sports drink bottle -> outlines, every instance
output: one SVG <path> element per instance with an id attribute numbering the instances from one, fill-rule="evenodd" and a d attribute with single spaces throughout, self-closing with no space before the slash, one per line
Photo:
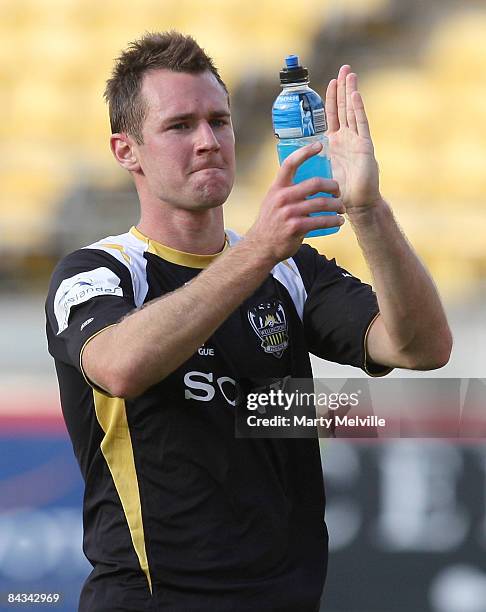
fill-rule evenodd
<path id="1" fill-rule="evenodd" d="M 321 98 L 314 90 L 309 87 L 309 78 L 307 68 L 300 65 L 298 55 L 289 55 L 285 60 L 285 65 L 280 72 L 280 82 L 282 86 L 282 91 L 275 101 L 272 108 L 272 119 L 274 132 L 278 140 L 277 151 L 280 165 L 294 151 L 299 148 L 318 141 L 322 143 L 322 149 L 318 154 L 311 157 L 301 164 L 297 170 L 293 182 L 298 183 L 317 176 L 325 178 L 332 178 L 332 172 L 329 154 L 329 145 L 328 140 L 324 133 L 327 129 L 324 106 Z M 332 234 L 340 230 L 338 226 L 331 228 L 313 230 L 307 233 L 305 237 L 312 237 Z M 333 197 L 329 194 L 320 192 L 307 197 L 308 200 L 317 197 Z M 309 215 L 335 215 L 335 212 L 316 212 Z"/>

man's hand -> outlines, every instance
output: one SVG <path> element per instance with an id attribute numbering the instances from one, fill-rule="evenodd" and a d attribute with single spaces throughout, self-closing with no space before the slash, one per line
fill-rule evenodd
<path id="1" fill-rule="evenodd" d="M 330 146 L 330 153 L 333 175 L 338 181 L 345 210 L 349 215 L 366 210 L 375 206 L 380 200 L 378 167 L 374 154 L 374 149 L 362 98 L 357 89 L 357 75 L 351 72 L 350 66 L 344 65 L 340 70 L 337 78 L 330 81 L 326 94 L 326 112 L 328 123 L 328 129 L 327 134 Z"/>
<path id="2" fill-rule="evenodd" d="M 314 143 L 297 150 L 287 157 L 281 167 L 262 204 L 258 218 L 246 235 L 246 240 L 254 243 L 256 248 L 261 249 L 275 264 L 293 255 L 298 249 L 306 233 L 312 230 L 341 226 L 345 219 L 340 215 L 309 216 L 309 213 L 320 212 L 332 212 L 341 213 L 345 212 L 340 196 L 339 186 L 337 180 L 315 177 L 294 185 L 293 180 L 298 167 L 307 159 L 319 153 L 322 147 L 321 143 Z M 331 193 L 334 197 L 317 197 L 309 200 L 305 198 L 320 192 Z"/>
<path id="3" fill-rule="evenodd" d="M 391 210 L 380 194 L 378 168 L 362 99 L 357 89 L 357 77 L 347 64 L 340 68 L 337 80 L 331 80 L 326 93 L 326 109 L 331 161 L 334 176 L 339 183 L 342 201 L 371 272 L 381 315 L 376 318 L 367 335 L 367 353 L 371 361 L 385 365 L 415 369 L 431 369 L 443 366 L 449 360 L 452 344 L 452 337 L 438 293 L 432 280 L 394 220 Z"/>

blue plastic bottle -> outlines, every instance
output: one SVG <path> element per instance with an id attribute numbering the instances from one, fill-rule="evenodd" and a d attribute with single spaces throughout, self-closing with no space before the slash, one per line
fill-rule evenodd
<path id="1" fill-rule="evenodd" d="M 324 133 L 327 128 L 324 107 L 321 97 L 309 87 L 308 69 L 299 64 L 299 58 L 295 55 L 289 55 L 285 60 L 286 65 L 280 72 L 280 80 L 283 90 L 275 101 L 272 108 L 272 117 L 274 132 L 278 140 L 277 150 L 280 165 L 294 150 L 317 141 L 322 142 L 322 148 L 319 154 L 313 156 L 300 165 L 294 177 L 294 183 L 299 183 L 307 179 L 318 176 L 325 178 L 332 178 L 332 170 L 328 150 L 329 146 L 327 138 Z M 339 230 L 339 226 L 333 228 L 313 230 L 307 233 L 305 237 L 312 237 L 333 234 Z M 321 192 L 310 196 L 306 199 L 318 197 L 333 197 L 328 194 Z M 310 215 L 326 215 L 337 214 L 333 212 L 317 212 Z"/>

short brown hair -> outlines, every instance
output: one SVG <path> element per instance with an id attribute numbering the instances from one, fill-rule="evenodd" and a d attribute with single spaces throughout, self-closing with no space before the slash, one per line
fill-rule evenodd
<path id="1" fill-rule="evenodd" d="M 142 128 L 146 113 L 146 106 L 141 94 L 141 88 L 144 75 L 151 70 L 163 68 L 176 72 L 197 73 L 210 71 L 227 93 L 227 88 L 212 60 L 191 36 L 174 31 L 158 33 L 147 33 L 142 37 L 130 43 L 127 48 L 117 59 L 111 77 L 107 82 L 104 97 L 108 104 L 111 128 L 112 133 L 127 133 L 134 137 L 138 144 L 143 143 Z"/>

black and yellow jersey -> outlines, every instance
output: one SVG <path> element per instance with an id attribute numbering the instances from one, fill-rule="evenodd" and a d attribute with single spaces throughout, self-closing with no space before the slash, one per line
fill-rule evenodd
<path id="1" fill-rule="evenodd" d="M 318 609 L 327 567 L 327 533 L 324 521 L 325 501 L 318 438 L 292 439 L 236 438 L 234 420 L 235 400 L 238 380 L 312 376 L 308 351 L 326 359 L 367 369 L 364 337 L 379 308 L 371 288 L 305 244 L 294 257 L 277 265 L 261 286 L 233 312 L 217 330 L 182 366 L 138 397 L 130 400 L 111 397 L 90 385 L 82 372 L 81 355 L 86 342 L 100 331 L 151 300 L 185 285 L 219 255 L 203 256 L 179 252 L 152 241 L 133 228 L 123 235 L 109 237 L 66 256 L 54 270 L 46 305 L 48 345 L 57 369 L 63 413 L 85 484 L 84 511 L 84 551 L 94 568 L 80 596 L 81 612 L 139 612 L 147 610 L 180 612 L 311 611 Z M 226 248 L 231 248 L 240 238 L 228 230 Z M 180 315 L 191 318 L 191 311 Z"/>

